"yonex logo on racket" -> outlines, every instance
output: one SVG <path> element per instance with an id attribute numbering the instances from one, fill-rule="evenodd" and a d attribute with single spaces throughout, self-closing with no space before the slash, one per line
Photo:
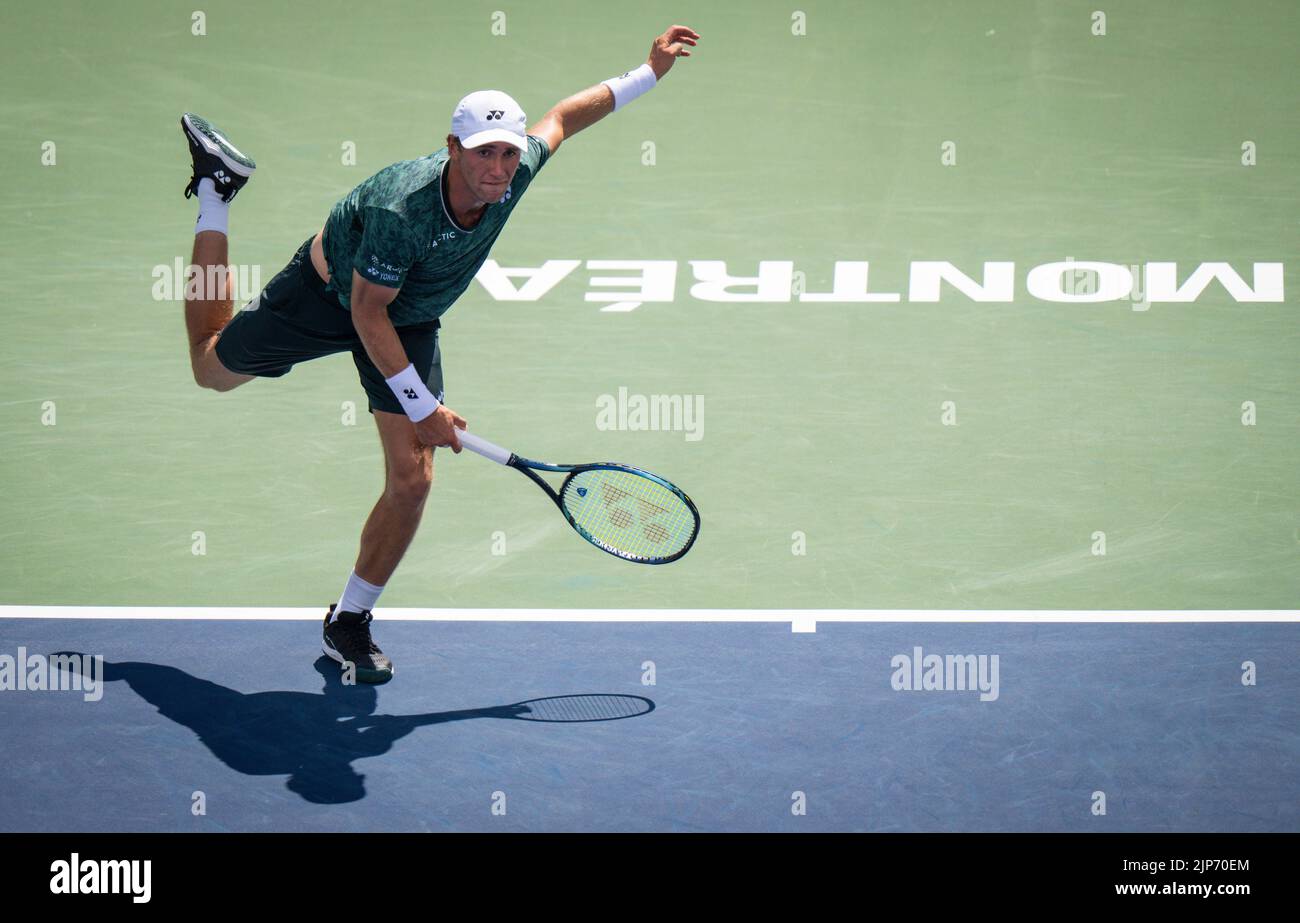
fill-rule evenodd
<path id="1" fill-rule="evenodd" d="M 643 486 L 632 480 L 623 480 L 624 488 L 611 483 L 601 483 L 600 494 L 606 522 L 617 530 L 634 531 L 638 533 L 637 539 L 653 545 L 666 541 L 671 533 L 665 525 L 652 521 L 657 517 L 670 518 L 674 513 L 676 507 L 664 498 L 646 494 Z M 586 488 L 578 488 L 579 496 L 585 496 Z M 623 542 L 627 540 L 622 536 L 618 536 Z"/>

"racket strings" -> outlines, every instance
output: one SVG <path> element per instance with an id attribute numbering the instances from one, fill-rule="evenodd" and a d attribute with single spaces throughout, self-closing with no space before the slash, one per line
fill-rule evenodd
<path id="1" fill-rule="evenodd" d="M 689 544 L 697 527 L 695 515 L 685 502 L 674 492 L 656 481 L 633 472 L 621 470 L 598 469 L 578 473 L 566 486 L 563 502 L 576 524 L 596 542 L 623 554 L 648 560 L 671 557 Z"/>

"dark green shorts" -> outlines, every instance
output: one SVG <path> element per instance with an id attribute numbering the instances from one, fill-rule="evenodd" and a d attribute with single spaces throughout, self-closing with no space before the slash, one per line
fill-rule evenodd
<path id="1" fill-rule="evenodd" d="M 328 290 L 311 263 L 309 237 L 290 261 L 245 308 L 235 315 L 219 337 L 215 349 L 221 364 L 233 372 L 264 377 L 282 377 L 297 363 L 342 352 L 351 352 L 372 412 L 377 410 L 398 414 L 405 414 L 382 374 L 371 361 L 352 322 L 351 313 L 341 305 L 336 294 Z M 444 396 L 438 337 L 439 321 L 395 328 L 406 354 L 432 394 L 441 402 Z"/>

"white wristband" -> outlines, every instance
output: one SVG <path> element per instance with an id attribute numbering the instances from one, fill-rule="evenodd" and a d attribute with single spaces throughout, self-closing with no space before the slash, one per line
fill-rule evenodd
<path id="1" fill-rule="evenodd" d="M 386 380 L 408 417 L 414 422 L 418 422 L 426 418 L 436 411 L 440 403 L 429 390 L 415 369 L 413 364 L 409 364 L 406 368 Z"/>
<path id="2" fill-rule="evenodd" d="M 639 67 L 618 77 L 610 78 L 601 82 L 609 87 L 614 95 L 614 109 L 616 110 L 654 87 L 657 82 L 654 72 L 648 63 L 644 63 Z"/>

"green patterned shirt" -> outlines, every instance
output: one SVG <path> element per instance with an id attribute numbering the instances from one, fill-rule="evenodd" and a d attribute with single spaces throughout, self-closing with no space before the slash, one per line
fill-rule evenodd
<path id="1" fill-rule="evenodd" d="M 334 206 L 325 225 L 323 246 L 331 279 L 328 287 L 336 292 L 343 306 L 349 309 L 353 270 L 374 284 L 401 289 L 389 308 L 389 317 L 395 328 L 438 319 L 469 286 L 522 195 L 551 154 L 545 141 L 535 136 L 527 136 L 528 151 L 521 153 L 518 167 L 503 199 L 486 207 L 479 222 L 470 230 L 457 225 L 446 198 L 444 166 L 450 161 L 446 146 L 425 157 L 393 164 L 362 182 Z"/>

